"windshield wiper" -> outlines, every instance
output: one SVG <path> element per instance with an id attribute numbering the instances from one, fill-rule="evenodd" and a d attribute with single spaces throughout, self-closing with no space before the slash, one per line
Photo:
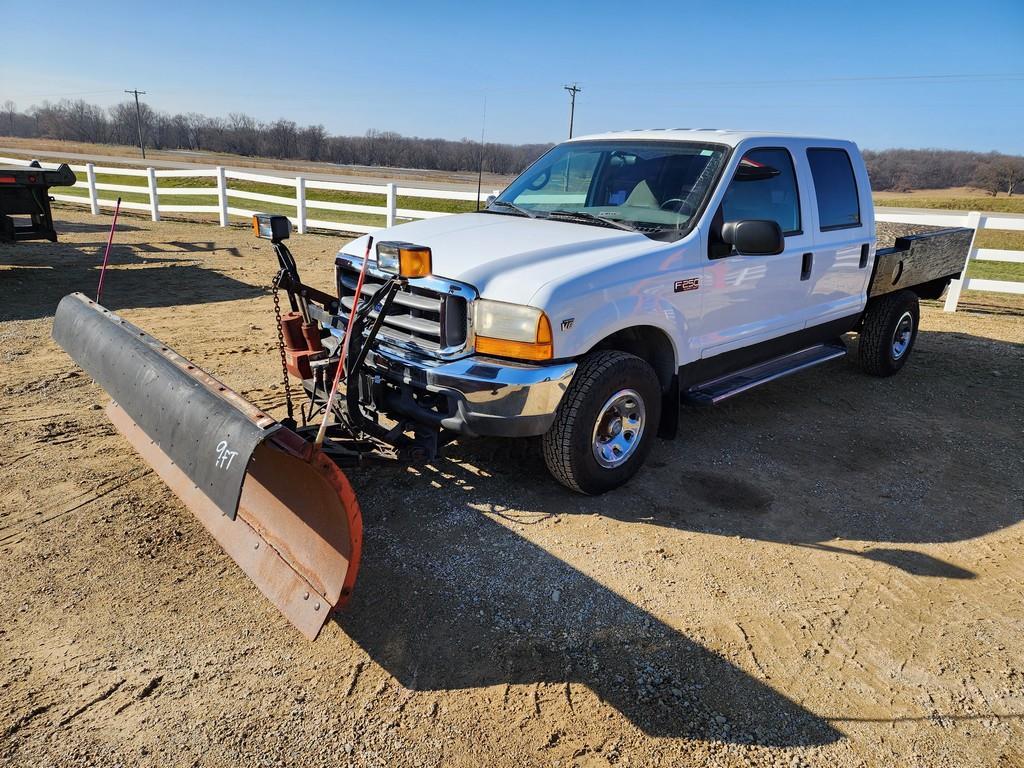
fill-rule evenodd
<path id="1" fill-rule="evenodd" d="M 621 221 L 585 212 L 564 210 L 559 209 L 548 212 L 548 217 L 561 217 L 581 219 L 604 226 L 608 226 L 636 233 L 638 229 Z"/>
<path id="2" fill-rule="evenodd" d="M 488 209 L 495 206 L 503 206 L 521 215 L 531 218 L 537 218 L 537 214 L 513 203 L 502 200 L 494 200 L 489 204 Z"/>

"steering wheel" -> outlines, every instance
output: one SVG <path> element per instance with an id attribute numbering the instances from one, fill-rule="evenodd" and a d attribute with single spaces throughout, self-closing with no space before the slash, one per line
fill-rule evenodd
<path id="1" fill-rule="evenodd" d="M 528 188 L 533 191 L 536 191 L 546 186 L 550 179 L 551 173 L 550 167 L 540 173 L 528 184 Z"/>
<path id="2" fill-rule="evenodd" d="M 679 214 L 688 216 L 692 216 L 695 211 L 694 205 L 681 198 L 671 198 L 661 203 L 659 207 L 662 210 L 674 211 Z"/>

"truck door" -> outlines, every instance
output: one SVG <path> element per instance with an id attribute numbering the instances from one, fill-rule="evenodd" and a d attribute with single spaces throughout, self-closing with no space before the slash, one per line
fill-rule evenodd
<path id="1" fill-rule="evenodd" d="M 702 272 L 703 316 L 701 322 L 701 358 L 707 358 L 803 329 L 807 318 L 806 302 L 808 283 L 803 277 L 805 254 L 811 250 L 811 234 L 804 231 L 803 222 L 809 216 L 800 195 L 792 152 L 787 146 L 754 148 L 745 152 L 731 178 L 712 222 L 712 231 L 720 231 L 722 223 L 752 219 L 777 221 L 785 236 L 785 250 L 778 255 L 745 255 L 716 242 L 714 234 L 709 237 L 708 259 Z"/>
<path id="2" fill-rule="evenodd" d="M 804 152 L 813 189 L 812 197 L 816 212 L 813 228 L 814 247 L 808 299 L 808 326 L 819 325 L 860 314 L 866 299 L 866 288 L 872 272 L 874 244 L 873 210 L 866 173 L 859 180 L 849 149 L 838 146 L 809 146 Z"/>

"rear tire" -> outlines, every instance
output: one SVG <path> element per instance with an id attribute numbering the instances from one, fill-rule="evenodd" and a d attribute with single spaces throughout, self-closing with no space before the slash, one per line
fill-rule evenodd
<path id="1" fill-rule="evenodd" d="M 899 291 L 876 299 L 869 303 L 860 333 L 859 346 L 859 358 L 862 369 L 871 376 L 886 377 L 895 374 L 903 367 L 910 356 L 917 337 L 920 313 L 918 296 L 910 291 Z"/>
<path id="2" fill-rule="evenodd" d="M 645 361 L 633 355 L 617 351 L 598 351 L 582 360 L 558 410 L 555 422 L 542 439 L 544 460 L 553 477 L 568 488 L 587 495 L 598 495 L 625 484 L 641 467 L 650 451 L 657 433 L 661 412 L 661 387 L 653 368 Z"/>

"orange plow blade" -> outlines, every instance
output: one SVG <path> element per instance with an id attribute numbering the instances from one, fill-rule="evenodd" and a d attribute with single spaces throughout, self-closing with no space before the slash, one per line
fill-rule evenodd
<path id="1" fill-rule="evenodd" d="M 54 323 L 54 338 L 114 399 L 106 411 L 112 422 L 275 606 L 308 638 L 314 639 L 335 608 L 343 604 L 353 590 L 360 557 L 362 533 L 360 509 L 345 474 L 325 454 L 152 337 L 77 293 L 62 299 Z"/>

